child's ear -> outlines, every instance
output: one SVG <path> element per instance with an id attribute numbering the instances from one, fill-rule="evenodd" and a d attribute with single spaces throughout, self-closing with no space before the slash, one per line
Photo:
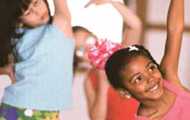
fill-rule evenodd
<path id="1" fill-rule="evenodd" d="M 131 95 L 127 90 L 121 89 L 116 90 L 119 92 L 120 96 L 125 98 L 130 99 L 131 97 Z"/>

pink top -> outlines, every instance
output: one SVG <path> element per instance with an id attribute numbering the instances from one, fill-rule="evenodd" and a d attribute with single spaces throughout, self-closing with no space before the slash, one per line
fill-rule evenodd
<path id="1" fill-rule="evenodd" d="M 190 108 L 190 92 L 188 92 L 180 88 L 169 82 L 165 80 L 164 82 L 164 86 L 171 91 L 176 94 L 176 100 L 173 106 L 170 110 L 162 119 L 163 120 L 190 120 L 190 112 L 189 114 Z M 148 118 L 142 116 L 138 116 L 137 119 L 138 120 L 148 120 Z"/>

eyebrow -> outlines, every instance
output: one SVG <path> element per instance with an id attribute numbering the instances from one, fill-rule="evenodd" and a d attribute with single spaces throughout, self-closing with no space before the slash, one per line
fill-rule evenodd
<path id="1" fill-rule="evenodd" d="M 154 63 L 151 61 L 149 62 L 148 63 L 145 68 L 147 68 L 151 65 L 150 64 Z"/>

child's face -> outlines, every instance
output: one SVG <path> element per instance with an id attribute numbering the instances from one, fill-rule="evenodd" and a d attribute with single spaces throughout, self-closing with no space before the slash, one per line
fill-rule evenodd
<path id="1" fill-rule="evenodd" d="M 121 72 L 122 78 L 123 78 L 123 82 L 125 86 L 132 95 L 142 102 L 142 100 L 144 100 L 146 101 L 159 99 L 163 93 L 164 89 L 163 88 L 163 79 L 161 74 L 155 63 L 154 63 L 149 59 L 145 57 L 141 56 L 137 56 L 137 57 L 132 58 L 126 66 Z"/>
<path id="2" fill-rule="evenodd" d="M 76 52 L 78 53 L 76 53 L 78 57 L 80 57 L 86 61 L 88 61 L 88 56 L 87 52 L 89 43 L 87 43 L 93 40 L 95 41 L 96 37 L 95 39 L 95 36 L 92 36 L 89 32 L 83 31 L 79 31 L 74 34 L 74 35 L 76 42 Z"/>
<path id="3" fill-rule="evenodd" d="M 49 17 L 49 12 L 48 7 L 45 1 L 46 0 L 32 0 L 32 1 L 29 6 L 28 8 L 21 17 L 21 20 L 24 25 L 31 27 L 35 27 L 45 24 L 49 21 L 50 15 Z"/>

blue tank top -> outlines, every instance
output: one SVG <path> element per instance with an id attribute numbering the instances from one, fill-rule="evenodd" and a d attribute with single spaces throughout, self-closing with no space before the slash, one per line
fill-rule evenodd
<path id="1" fill-rule="evenodd" d="M 3 103 L 11 105 L 16 107 L 23 108 L 39 110 L 46 110 L 51 111 L 58 110 L 62 110 L 71 106 L 72 100 L 72 95 L 73 65 L 74 41 L 70 38 L 65 37 L 63 32 L 54 25 L 50 24 L 49 25 L 45 25 L 32 29 L 23 31 L 25 32 L 22 38 L 18 42 L 16 46 L 16 50 L 18 54 L 18 63 L 15 64 L 15 69 L 16 83 L 11 85 L 5 89 L 3 100 Z"/>

